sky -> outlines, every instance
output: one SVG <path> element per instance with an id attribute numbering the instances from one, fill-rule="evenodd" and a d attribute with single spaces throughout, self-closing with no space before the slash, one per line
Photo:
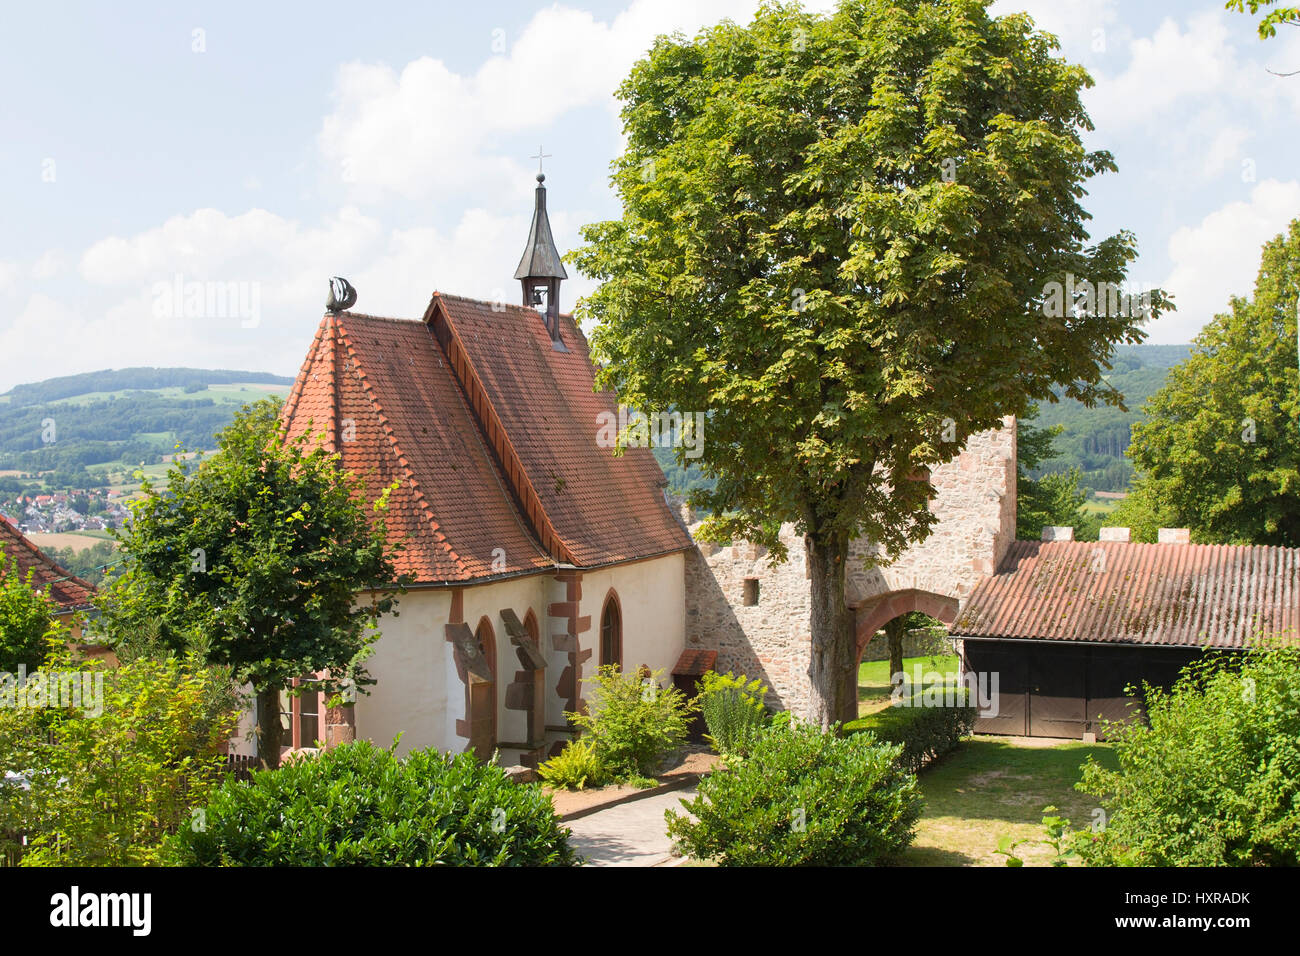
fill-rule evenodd
<path id="1" fill-rule="evenodd" d="M 551 223 L 561 252 L 579 246 L 581 225 L 619 216 L 608 167 L 623 145 L 614 90 L 657 35 L 753 17 L 754 0 L 648 0 L 559 3 L 227 3 L 7 4 L 0 10 L 0 130 L 0 393 L 20 383 L 91 370 L 151 365 L 231 368 L 295 375 L 322 315 L 330 276 L 346 276 L 358 291 L 357 312 L 418 319 L 434 289 L 487 299 L 519 296 L 513 275 L 527 236 L 539 145 L 544 147 Z M 1300 212 L 1300 78 L 1273 75 L 1300 68 L 1300 29 L 1260 41 L 1251 16 L 1225 11 L 1220 0 L 996 0 L 995 14 L 1026 10 L 1096 82 L 1083 96 L 1095 127 L 1085 145 L 1113 152 L 1120 171 L 1091 179 L 1086 201 L 1095 240 L 1129 228 L 1141 253 L 1129 272 L 1134 285 L 1171 291 L 1179 309 L 1147 326 L 1151 343 L 1187 342 L 1234 295 L 1251 293 L 1262 246 Z M 560 300 L 565 310 L 594 286 L 571 269 Z"/>

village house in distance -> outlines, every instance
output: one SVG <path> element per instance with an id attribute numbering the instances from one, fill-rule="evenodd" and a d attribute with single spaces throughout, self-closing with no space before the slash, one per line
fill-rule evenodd
<path id="1" fill-rule="evenodd" d="M 434 292 L 421 319 L 384 318 L 350 311 L 356 293 L 341 281 L 281 413 L 289 436 L 313 432 L 366 482 L 372 499 L 397 480 L 388 515 L 390 534 L 402 545 L 396 569 L 414 578 L 366 665 L 377 683 L 352 706 L 326 710 L 322 694 L 281 697 L 286 746 L 292 750 L 364 737 L 386 745 L 401 733 L 400 752 L 432 747 L 532 766 L 558 751 L 571 735 L 563 713 L 582 708 L 584 684 L 602 664 L 663 672 L 688 692 L 709 668 L 755 676 L 770 686 L 769 704 L 803 716 L 809 707 L 810 610 L 806 555 L 790 524 L 782 528 L 790 559 L 774 567 L 763 550 L 748 543 L 697 545 L 690 532 L 692 516 L 669 508 L 661 471 L 648 448 L 631 447 L 616 458 L 600 431 L 619 411 L 614 394 L 593 392 L 594 371 L 582 330 L 558 305 L 565 271 L 551 235 L 543 174 L 539 173 L 532 224 L 517 269 L 521 306 Z M 949 624 L 967 670 L 1004 670 L 1008 709 L 976 730 L 1085 737 L 1122 708 L 1122 687 L 1147 679 L 1164 684 L 1192 643 L 1240 648 L 1250 635 L 1241 622 L 1248 604 L 1213 598 L 1240 578 L 1242 562 L 1273 583 L 1260 625 L 1283 625 L 1295 619 L 1275 603 L 1297 592 L 1297 555 L 1253 556 L 1227 549 L 1216 562 L 1190 562 L 1185 530 L 1149 547 L 1116 540 L 1103 545 L 1108 569 L 1151 568 L 1144 588 L 1123 589 L 1112 574 L 1087 579 L 1082 599 L 1128 604 L 1108 620 L 1126 625 L 1099 638 L 1093 625 L 1103 618 L 1075 611 L 1083 626 L 1065 634 L 1049 627 L 1079 594 L 1080 581 L 1025 599 L 1036 556 L 1058 561 L 1049 543 L 1016 542 L 1016 421 L 1008 416 L 1001 428 L 972 436 L 954 459 L 931 470 L 935 531 L 887 567 L 863 567 L 873 543 L 856 541 L 846 583 L 848 604 L 856 610 L 859 656 L 886 622 L 914 610 Z M 1141 606 L 1156 594 L 1219 602 L 1177 633 L 1153 637 Z M 1146 652 L 1122 653 L 1125 645 L 1148 645 Z M 1083 647 L 1105 640 L 1106 653 Z"/>

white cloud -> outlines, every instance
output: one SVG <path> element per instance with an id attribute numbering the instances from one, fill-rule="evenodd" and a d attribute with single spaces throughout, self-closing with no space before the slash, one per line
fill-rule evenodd
<path id="1" fill-rule="evenodd" d="M 503 216 L 477 207 L 466 210 L 451 229 L 419 228 L 385 232 L 377 221 L 348 206 L 310 227 L 258 208 L 236 216 L 205 208 L 134 235 L 108 237 L 92 244 L 79 258 L 78 275 L 67 277 L 59 298 L 32 294 L 17 317 L 0 331 L 0 389 L 51 375 L 134 365 L 221 367 L 293 373 L 297 370 L 323 311 L 329 276 L 344 275 L 358 289 L 358 311 L 400 318 L 420 319 L 434 289 L 475 297 L 516 302 L 521 291 L 512 277 L 527 233 L 527 209 Z M 192 287 L 227 297 L 216 311 L 186 314 L 185 302 Z M 559 210 L 551 217 L 557 236 L 576 230 L 576 214 Z M 576 276 L 562 290 L 565 309 L 592 285 Z M 11 273 L 16 279 L 24 270 L 0 263 L 0 287 Z"/>
<path id="2" fill-rule="evenodd" d="M 1249 200 L 1232 202 L 1209 214 L 1198 225 L 1179 228 L 1170 238 L 1168 248 L 1172 269 L 1162 287 L 1174 296 L 1178 311 L 1161 318 L 1153 336 L 1161 341 L 1187 341 L 1215 314 L 1227 310 L 1230 295 L 1252 296 L 1263 244 L 1285 230 L 1288 223 L 1300 213 L 1300 180 L 1282 182 L 1270 179 L 1259 183 L 1251 192 Z"/>
<path id="3" fill-rule="evenodd" d="M 38 281 L 45 281 L 57 277 L 65 271 L 67 265 L 61 250 L 51 249 L 44 252 L 31 268 L 31 277 Z"/>
<path id="4" fill-rule="evenodd" d="M 1241 153 L 1241 147 L 1252 135 L 1249 130 L 1239 126 L 1230 125 L 1221 128 L 1205 153 L 1202 169 L 1203 176 L 1212 177 L 1223 171 L 1232 162 L 1234 166 Z"/>
<path id="5" fill-rule="evenodd" d="M 1237 60 L 1236 49 L 1230 41 L 1228 28 L 1221 11 L 1206 11 L 1188 18 L 1185 29 L 1172 19 L 1164 19 L 1151 37 L 1138 37 L 1129 41 L 1130 59 L 1125 69 L 1116 75 L 1096 74 L 1097 86 L 1085 95 L 1091 115 L 1100 128 L 1103 123 L 1121 125 L 1154 124 L 1158 116 L 1182 101 L 1217 96 L 1249 96 L 1256 92 Z"/>
<path id="6" fill-rule="evenodd" d="M 1101 54 L 1109 51 L 1121 36 L 1117 28 L 1117 0 L 1072 0 L 1066 3 L 1059 0 L 998 0 L 991 5 L 990 12 L 996 16 L 1002 16 L 1021 11 L 1027 12 L 1033 20 L 1037 30 L 1054 34 L 1061 42 L 1063 53 L 1076 60 L 1089 59 L 1091 54 Z"/>
<path id="7" fill-rule="evenodd" d="M 6 290 L 15 283 L 22 271 L 19 264 L 0 261 L 0 291 Z"/>
<path id="8" fill-rule="evenodd" d="M 317 142 L 329 176 L 351 187 L 359 197 L 369 199 L 389 194 L 413 198 L 488 186 L 499 191 L 501 182 L 516 183 L 521 195 L 528 185 L 522 162 L 505 156 L 504 141 L 516 135 L 546 128 L 567 112 L 594 105 L 608 106 L 613 122 L 614 90 L 657 35 L 679 30 L 688 35 L 725 17 L 747 21 L 757 5 L 753 0 L 637 0 L 608 24 L 589 13 L 557 5 L 538 11 L 504 55 L 488 58 L 473 75 L 460 75 L 435 58 L 424 57 L 407 64 L 399 73 L 388 66 L 353 62 L 340 67 L 334 92 L 335 108 L 323 121 Z"/>

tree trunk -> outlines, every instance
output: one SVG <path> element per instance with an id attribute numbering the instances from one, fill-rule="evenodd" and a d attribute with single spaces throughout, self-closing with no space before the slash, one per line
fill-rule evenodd
<path id="1" fill-rule="evenodd" d="M 808 545 L 811 585 L 810 718 L 826 729 L 833 723 L 854 720 L 858 715 L 857 684 L 857 658 L 855 614 L 845 603 L 845 570 L 848 553 L 848 539 L 838 536 L 823 539 L 810 535 Z"/>
<path id="2" fill-rule="evenodd" d="M 903 639 L 907 629 L 908 615 L 901 615 L 885 624 L 884 629 L 886 634 L 889 658 L 889 676 L 891 687 L 896 686 L 895 682 L 904 668 Z"/>
<path id="3" fill-rule="evenodd" d="M 277 769 L 280 762 L 281 734 L 281 721 L 279 691 L 279 687 L 263 688 L 257 691 L 257 704 L 258 726 L 257 730 L 258 752 L 263 766 L 268 769 Z"/>

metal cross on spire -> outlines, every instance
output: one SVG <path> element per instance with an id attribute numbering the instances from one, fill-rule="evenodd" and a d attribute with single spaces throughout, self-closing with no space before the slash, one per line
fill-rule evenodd
<path id="1" fill-rule="evenodd" d="M 542 166 L 544 158 L 551 158 L 552 154 L 546 154 L 543 152 L 543 148 L 539 143 L 539 153 L 529 157 L 538 159 L 539 163 L 539 167 L 538 172 L 539 176 L 544 175 Z"/>

